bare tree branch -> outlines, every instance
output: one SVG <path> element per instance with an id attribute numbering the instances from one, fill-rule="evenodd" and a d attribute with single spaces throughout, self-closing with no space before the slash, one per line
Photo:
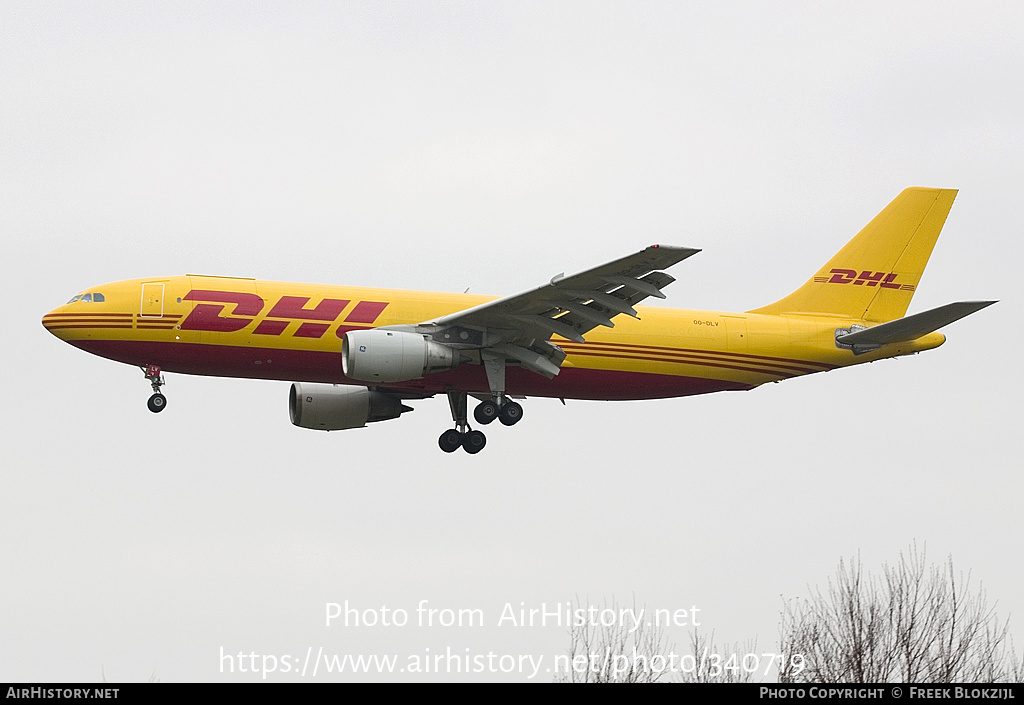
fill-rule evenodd
<path id="1" fill-rule="evenodd" d="M 817 588 L 808 600 L 792 600 L 785 604 L 780 627 L 782 653 L 803 655 L 804 668 L 799 671 L 786 662 L 779 675 L 781 682 L 991 682 L 1020 681 L 1024 671 L 1024 662 L 1018 660 L 1008 637 L 1008 621 L 1000 621 L 983 588 L 971 592 L 970 577 L 956 572 L 950 557 L 943 566 L 928 565 L 924 552 L 914 544 L 895 565 L 884 565 L 881 579 L 865 573 L 859 557 L 848 562 L 841 560 L 835 578 L 829 580 L 825 595 Z"/>
<path id="2" fill-rule="evenodd" d="M 555 682 L 590 683 L 631 683 L 656 682 L 669 675 L 665 666 L 667 654 L 675 648 L 668 641 L 663 627 L 650 624 L 642 618 L 634 623 L 620 619 L 608 624 L 596 624 L 587 618 L 586 620 L 573 620 L 569 630 L 571 643 L 568 653 L 568 667 L 555 675 Z M 601 608 L 605 613 L 621 614 L 617 601 L 612 600 L 610 604 L 606 601 Z M 590 614 L 592 609 L 577 599 L 572 614 Z M 637 608 L 634 602 L 632 614 L 646 613 L 646 607 Z"/>

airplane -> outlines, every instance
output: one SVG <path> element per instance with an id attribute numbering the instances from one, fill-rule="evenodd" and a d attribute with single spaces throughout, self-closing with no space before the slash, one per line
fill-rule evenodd
<path id="1" fill-rule="evenodd" d="M 437 441 L 442 451 L 477 453 L 487 444 L 485 434 L 469 425 L 468 397 L 477 399 L 473 419 L 482 426 L 497 420 L 509 427 L 521 421 L 525 397 L 601 400 L 656 399 L 755 388 L 765 383 L 933 349 L 946 340 L 935 330 L 997 302 L 961 301 L 905 316 L 957 190 L 908 187 L 799 288 L 777 302 L 741 313 L 638 306 L 647 297 L 665 299 L 664 288 L 675 279 L 663 271 L 700 251 L 693 248 L 657 245 L 571 276 L 559 275 L 535 289 L 503 298 L 469 295 L 288 283 L 241 278 L 190 275 L 127 280 L 91 287 L 43 316 L 42 323 L 53 335 L 87 352 L 141 368 L 152 389 L 147 408 L 160 413 L 166 406 L 163 372 L 290 381 L 289 414 L 296 427 L 328 431 L 358 428 L 412 411 L 405 401 L 446 394 L 454 424 Z"/>

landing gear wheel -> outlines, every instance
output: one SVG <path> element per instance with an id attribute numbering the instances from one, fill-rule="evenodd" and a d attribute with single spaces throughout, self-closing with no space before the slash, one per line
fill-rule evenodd
<path id="1" fill-rule="evenodd" d="M 462 446 L 467 453 L 471 454 L 475 454 L 482 450 L 486 443 L 486 437 L 481 431 L 473 430 L 465 434 L 462 442 Z"/>
<path id="2" fill-rule="evenodd" d="M 487 400 L 482 402 L 475 408 L 474 415 L 476 421 L 482 425 L 486 425 L 494 421 L 499 415 L 499 410 L 498 405 L 493 401 Z"/>
<path id="3" fill-rule="evenodd" d="M 153 393 L 146 404 L 151 412 L 156 413 L 163 411 L 166 406 L 167 401 L 165 396 L 160 393 Z"/>
<path id="4" fill-rule="evenodd" d="M 450 429 L 442 433 L 438 441 L 439 446 L 444 452 L 449 453 L 453 452 L 463 445 L 463 435 L 457 429 Z"/>
<path id="5" fill-rule="evenodd" d="M 521 405 L 513 401 L 507 401 L 501 408 L 499 414 L 499 418 L 502 424 L 506 426 L 511 426 L 517 423 L 523 417 L 523 410 Z"/>
<path id="6" fill-rule="evenodd" d="M 461 446 L 468 454 L 475 454 L 482 450 L 486 443 L 486 437 L 482 432 L 469 430 L 467 419 L 468 404 L 466 392 L 448 388 L 447 394 L 455 428 L 444 432 L 439 439 L 439 447 L 445 452 L 450 453 Z"/>

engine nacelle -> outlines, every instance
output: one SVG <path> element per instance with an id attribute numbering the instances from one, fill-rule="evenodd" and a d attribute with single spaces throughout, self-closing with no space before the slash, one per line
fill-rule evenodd
<path id="1" fill-rule="evenodd" d="M 290 388 L 289 411 L 291 422 L 298 427 L 317 430 L 339 430 L 364 427 L 368 423 L 396 418 L 402 413 L 414 409 L 402 404 L 400 400 L 383 393 L 360 386 L 305 383 L 293 383 Z"/>
<path id="2" fill-rule="evenodd" d="M 433 341 L 427 337 L 416 333 L 382 329 L 372 329 L 345 332 L 342 344 L 342 366 L 344 374 L 351 379 L 379 383 L 399 382 L 419 378 L 429 373 L 453 369 L 463 362 L 461 354 L 453 348 Z"/>

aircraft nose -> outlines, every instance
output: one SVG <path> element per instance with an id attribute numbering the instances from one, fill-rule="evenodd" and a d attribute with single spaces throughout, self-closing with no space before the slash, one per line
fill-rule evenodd
<path id="1" fill-rule="evenodd" d="M 52 334 L 63 340 L 65 339 L 64 331 L 67 330 L 64 326 L 66 319 L 65 312 L 66 306 L 62 305 L 53 309 L 44 315 L 41 320 L 42 325 Z"/>
<path id="2" fill-rule="evenodd" d="M 129 287 L 119 281 L 92 288 L 76 295 L 72 299 L 43 315 L 42 324 L 48 331 L 60 339 L 81 348 L 81 343 L 99 339 L 106 339 L 110 334 L 133 329 L 133 313 L 125 310 L 128 297 L 123 296 Z"/>

